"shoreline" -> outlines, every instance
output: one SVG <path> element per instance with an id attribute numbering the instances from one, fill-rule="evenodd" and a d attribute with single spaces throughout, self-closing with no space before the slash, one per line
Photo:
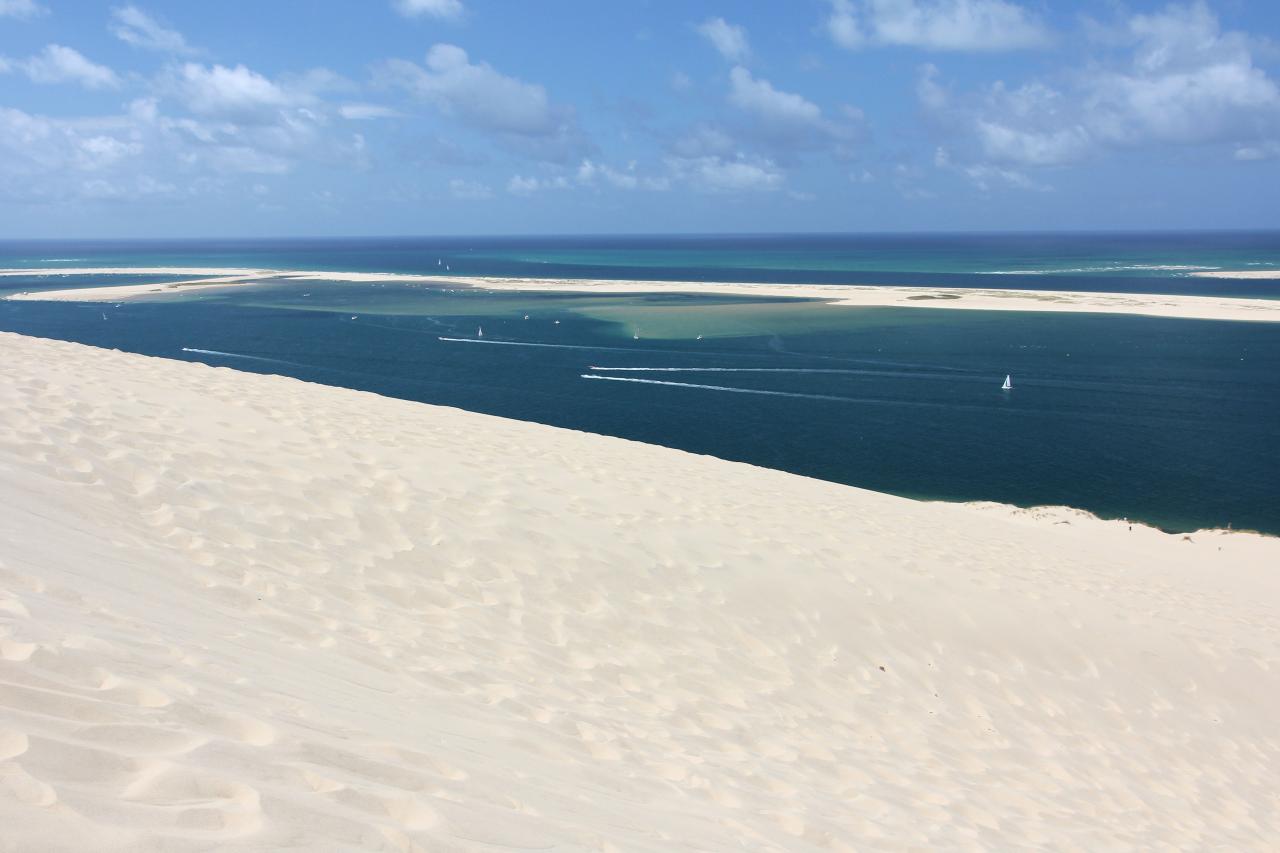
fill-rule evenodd
<path id="1" fill-rule="evenodd" d="M 832 306 L 1011 311 L 1101 313 L 1191 319 L 1280 323 L 1280 300 L 1177 295 L 1068 291 L 1005 290 L 1000 289 L 859 285 L 791 285 L 721 282 L 686 282 L 483 277 L 385 273 L 197 268 L 121 268 L 70 268 L 59 271 L 0 269 L 0 276 L 37 275 L 45 276 L 170 274 L 199 276 L 179 282 L 112 285 L 88 288 L 28 292 L 4 297 L 16 301 L 113 302 L 174 292 L 250 285 L 264 280 L 279 281 L 409 282 L 502 291 L 622 294 L 679 293 L 823 300 Z"/>
<path id="2" fill-rule="evenodd" d="M 667 448 L 271 376 L 0 332 L 0 497 L 0 691 L 0 816 L 18 849 L 327 848 L 465 849 L 506 846 L 576 849 L 863 849 L 891 840 L 932 850 L 999 830 L 998 846 L 1269 848 L 1280 835 L 1280 748 L 1270 712 L 1280 695 L 1280 540 L 1241 532 L 1171 535 L 1073 512 L 915 501 Z"/>

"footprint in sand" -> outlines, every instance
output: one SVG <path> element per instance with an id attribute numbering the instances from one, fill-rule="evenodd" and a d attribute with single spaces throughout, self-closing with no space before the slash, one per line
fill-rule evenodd
<path id="1" fill-rule="evenodd" d="M 123 723 L 88 726 L 74 730 L 69 734 L 73 739 L 96 746 L 122 749 L 130 754 L 144 756 L 163 756 L 170 757 L 189 753 L 208 742 L 208 738 L 185 731 L 158 726 Z M 3 749 L 0 745 L 0 761 L 3 755 Z"/>
<path id="2" fill-rule="evenodd" d="M 174 721 L 198 730 L 202 730 L 215 736 L 255 746 L 266 746 L 275 742 L 277 738 L 276 730 L 266 722 L 235 712 L 209 712 L 189 705 L 176 706 L 170 715 Z"/>
<path id="3" fill-rule="evenodd" d="M 253 787 L 240 782 L 212 777 L 205 773 L 178 767 L 167 767 L 161 771 L 149 775 L 122 792 L 121 799 L 130 803 L 155 807 L 153 818 L 162 825 L 170 824 L 177 828 L 216 834 L 223 838 L 245 835 L 257 831 L 262 825 L 262 811 L 259 792 Z"/>
<path id="4" fill-rule="evenodd" d="M 27 751 L 29 743 L 27 736 L 20 732 L 12 730 L 0 730 L 0 762 L 8 761 L 21 755 Z"/>

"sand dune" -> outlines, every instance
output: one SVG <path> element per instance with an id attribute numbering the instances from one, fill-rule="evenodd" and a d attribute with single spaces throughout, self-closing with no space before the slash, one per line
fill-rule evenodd
<path id="1" fill-rule="evenodd" d="M 687 293 L 773 298 L 821 299 L 837 306 L 1101 313 L 1235 321 L 1280 322 L 1280 300 L 1156 294 L 837 284 L 782 284 L 517 278 L 358 272 L 176 268 L 69 268 L 56 271 L 56 275 L 85 274 L 136 275 L 150 273 L 202 276 L 177 282 L 109 285 L 101 287 L 35 291 L 10 295 L 6 299 L 38 301 L 110 302 L 182 291 L 250 285 L 269 279 L 273 281 L 411 282 L 492 290 L 601 293 L 610 294 Z M 49 270 L 31 269 L 0 269 L 0 276 L 48 274 Z"/>
<path id="2" fill-rule="evenodd" d="M 921 503 L 676 451 L 298 382 L 1 334 L 0 359 L 0 851 L 393 850 L 1273 850 L 1280 846 L 1280 541 L 1207 531 L 1183 538 L 1068 511 Z"/>

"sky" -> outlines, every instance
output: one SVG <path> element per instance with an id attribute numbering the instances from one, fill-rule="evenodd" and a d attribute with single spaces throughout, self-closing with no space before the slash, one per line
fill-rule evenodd
<path id="1" fill-rule="evenodd" d="M 1078 230 L 1280 228 L 1280 3 L 1264 0 L 1167 3 L 1035 0 L 537 0 L 260 0 L 97 2 L 90 0 L 0 0 L 0 238 Z"/>

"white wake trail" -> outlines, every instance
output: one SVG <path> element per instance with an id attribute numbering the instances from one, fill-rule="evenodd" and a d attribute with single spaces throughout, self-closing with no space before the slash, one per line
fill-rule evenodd
<path id="1" fill-rule="evenodd" d="M 596 374 L 580 374 L 583 379 L 633 383 L 737 393 L 846 402 L 862 402 L 871 403 L 880 401 L 837 396 L 756 389 L 748 389 L 725 386 L 628 377 L 621 377 Z"/>
<path id="2" fill-rule="evenodd" d="M 182 347 L 182 351 L 192 353 L 209 355 L 227 358 L 232 358 L 305 367 L 308 366 L 292 362 L 276 359 L 264 357 L 198 348 Z"/>

